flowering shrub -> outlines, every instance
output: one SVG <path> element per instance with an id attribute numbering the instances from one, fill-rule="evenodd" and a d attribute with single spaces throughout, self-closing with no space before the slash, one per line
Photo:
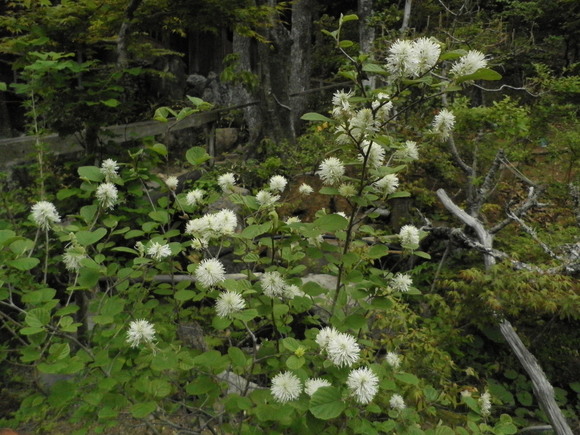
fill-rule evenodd
<path id="1" fill-rule="evenodd" d="M 273 432 L 434 433 L 467 433 L 462 425 L 474 432 L 514 433 L 507 415 L 493 429 L 482 420 L 490 415 L 492 399 L 486 391 L 478 401 L 466 396 L 459 420 L 447 419 L 442 409 L 460 406 L 457 394 L 405 370 L 413 357 L 387 331 L 389 317 L 401 317 L 406 328 L 414 328 L 405 300 L 422 294 L 413 284 L 413 270 L 391 270 L 376 266 L 396 250 L 400 256 L 430 258 L 420 250 L 422 231 L 414 225 L 404 225 L 397 235 L 372 224 L 376 209 L 407 193 L 399 190 L 399 174 L 418 158 L 420 144 L 397 135 L 395 103 L 402 86 L 424 86 L 439 63 L 456 58 L 448 86 L 468 76 L 472 81 L 486 62 L 478 53 L 443 55 L 439 42 L 423 38 L 415 41 L 398 41 L 390 48 L 385 67 L 368 63 L 361 66 L 388 79 L 386 89 L 370 91 L 353 83 L 356 91 L 338 91 L 333 98 L 332 118 L 313 113 L 303 116 L 306 120 L 326 122 L 335 129 L 337 142 L 348 149 L 349 161 L 330 156 L 322 160 L 316 173 L 323 184 L 320 194 L 342 197 L 349 206 L 336 214 L 322 208 L 311 222 L 277 214 L 290 180 L 278 175 L 254 195 L 240 194 L 237 174 L 225 173 L 216 180 L 229 206 L 205 212 L 207 193 L 197 189 L 177 193 L 179 179 L 156 179 L 135 153 L 127 163 L 106 159 L 100 167 L 79 167 L 80 186 L 57 191 L 55 203 L 42 201 L 32 207 L 32 220 L 38 228 L 35 241 L 8 230 L 0 230 L 0 246 L 5 265 L 0 302 L 20 342 L 21 362 L 32 365 L 42 374 L 64 376 L 48 391 L 27 396 L 16 418 L 46 420 L 51 415 L 66 415 L 72 422 L 81 422 L 103 432 L 128 414 L 146 424 L 217 433 L 254 433 L 256 425 Z M 445 138 L 453 128 L 453 115 L 444 109 L 434 119 L 430 133 Z M 60 200 L 76 196 L 87 204 L 61 218 L 57 208 Z M 196 168 L 210 158 L 203 149 L 193 148 L 185 156 Z M 304 183 L 298 188 L 305 201 L 315 190 Z M 159 186 L 159 195 L 151 195 L 151 180 Z M 35 270 L 43 264 L 44 277 L 40 281 Z M 23 286 L 22 272 L 32 274 Z"/>

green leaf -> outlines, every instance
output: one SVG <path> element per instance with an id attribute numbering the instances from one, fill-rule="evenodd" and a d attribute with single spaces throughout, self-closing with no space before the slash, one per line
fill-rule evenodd
<path id="1" fill-rule="evenodd" d="M 80 214 L 84 221 L 88 224 L 92 223 L 92 221 L 94 218 L 96 214 L 98 209 L 97 205 L 90 205 L 86 206 L 83 206 L 80 210 Z"/>
<path id="2" fill-rule="evenodd" d="M 157 409 L 157 403 L 153 401 L 142 403 L 138 403 L 132 406 L 130 411 L 133 417 L 140 419 L 146 417 Z"/>
<path id="3" fill-rule="evenodd" d="M 8 264 L 9 265 L 19 270 L 23 271 L 27 271 L 37 266 L 40 262 L 40 260 L 36 258 L 32 257 L 27 257 L 25 258 L 21 258 L 9 261 Z"/>
<path id="4" fill-rule="evenodd" d="M 228 355 L 233 366 L 236 367 L 245 367 L 246 365 L 246 357 L 243 351 L 237 347 L 229 347 L 228 350 Z"/>
<path id="5" fill-rule="evenodd" d="M 246 239 L 253 239 L 271 230 L 273 222 L 269 221 L 262 224 L 251 225 L 247 227 L 241 232 L 240 237 Z"/>
<path id="6" fill-rule="evenodd" d="M 371 247 L 368 252 L 367 255 L 369 258 L 374 259 L 380 258 L 389 254 L 389 250 L 388 246 L 379 244 L 376 244 Z"/>
<path id="7" fill-rule="evenodd" d="M 298 357 L 295 355 L 290 355 L 286 361 L 286 363 L 287 367 L 292 370 L 297 370 L 301 368 L 305 363 L 305 358 L 303 357 Z"/>
<path id="8" fill-rule="evenodd" d="M 314 226 L 319 228 L 325 232 L 333 232 L 345 229 L 348 225 L 349 221 L 343 217 L 337 214 L 331 214 L 320 217 L 313 222 Z"/>
<path id="9" fill-rule="evenodd" d="M 100 103 L 108 107 L 116 107 L 120 105 L 122 103 L 116 99 L 112 98 L 111 99 L 103 100 L 100 101 Z"/>
<path id="10" fill-rule="evenodd" d="M 481 68 L 474 73 L 469 75 L 462 76 L 456 79 L 456 83 L 461 83 L 467 81 L 475 80 L 479 80 L 494 81 L 501 80 L 502 78 L 501 74 L 493 70 L 486 68 Z"/>
<path id="11" fill-rule="evenodd" d="M 4 82 L 0 82 L 0 91 L 6 91 L 7 89 L 7 84 Z"/>
<path id="12" fill-rule="evenodd" d="M 519 391 L 515 394 L 519 402 L 524 406 L 531 406 L 533 402 L 533 396 L 527 391 Z"/>
<path id="13" fill-rule="evenodd" d="M 25 317 L 25 322 L 29 327 L 36 328 L 40 328 L 46 325 L 50 322 L 50 314 L 49 310 L 41 308 L 37 308 L 35 309 L 29 310 Z"/>
<path id="14" fill-rule="evenodd" d="M 408 373 L 395 373 L 395 378 L 400 381 L 404 383 L 414 385 L 418 385 L 419 381 L 419 380 L 415 375 Z"/>
<path id="15" fill-rule="evenodd" d="M 100 182 L 104 180 L 104 176 L 98 167 L 94 166 L 83 166 L 76 169 L 80 177 L 85 180 L 97 182 Z"/>
<path id="16" fill-rule="evenodd" d="M 90 268 L 82 267 L 79 272 L 78 285 L 82 287 L 89 288 L 94 288 L 97 284 L 101 274 L 100 272 Z"/>
<path id="17" fill-rule="evenodd" d="M 349 14 L 347 15 L 341 15 L 339 22 L 341 24 L 351 21 L 355 21 L 359 19 L 359 17 L 355 14 Z"/>
<path id="18" fill-rule="evenodd" d="M 431 259 L 430 253 L 429 255 L 428 253 L 421 251 L 413 251 L 413 255 L 429 260 Z"/>
<path id="19" fill-rule="evenodd" d="M 163 224 L 167 224 L 169 221 L 169 214 L 167 211 L 163 210 L 158 210 L 154 211 L 151 211 L 148 215 L 150 218 L 157 222 L 159 222 Z"/>
<path id="20" fill-rule="evenodd" d="M 463 49 L 459 49 L 450 51 L 447 52 L 442 54 L 439 59 L 440 61 L 457 59 L 467 54 L 467 51 Z"/>
<path id="21" fill-rule="evenodd" d="M 49 301 L 56 295 L 56 290 L 49 288 L 37 290 L 26 293 L 22 296 L 22 301 L 26 303 L 33 304 L 38 304 Z"/>
<path id="22" fill-rule="evenodd" d="M 340 416 L 346 406 L 345 402 L 341 397 L 340 391 L 334 387 L 321 387 L 313 394 L 310 400 L 309 409 L 312 414 L 318 419 L 327 420 Z"/>
<path id="23" fill-rule="evenodd" d="M 180 302 L 184 302 L 192 299 L 196 296 L 197 292 L 190 290 L 180 290 L 176 292 L 174 296 L 175 300 L 176 300 Z"/>
<path id="24" fill-rule="evenodd" d="M 10 230 L 0 230 L 0 246 L 2 246 L 8 243 L 16 234 L 14 231 Z"/>
<path id="25" fill-rule="evenodd" d="M 313 112 L 311 112 L 304 114 L 301 118 L 302 120 L 309 121 L 315 121 L 329 122 L 333 121 L 329 118 L 321 114 Z"/>
<path id="26" fill-rule="evenodd" d="M 195 166 L 200 165 L 212 157 L 207 153 L 205 149 L 201 147 L 191 147 L 186 153 L 186 159 L 190 164 Z"/>
<path id="27" fill-rule="evenodd" d="M 375 63 L 366 63 L 362 66 L 363 71 L 372 73 L 381 74 L 387 74 L 387 71 L 379 65 Z"/>
<path id="28" fill-rule="evenodd" d="M 93 231 L 79 231 L 75 234 L 78 242 L 82 246 L 88 246 L 93 244 L 100 240 L 107 234 L 107 230 L 101 227 Z"/>
<path id="29" fill-rule="evenodd" d="M 166 146 L 164 144 L 158 143 L 156 143 L 149 147 L 149 148 L 156 153 L 162 156 L 166 156 L 168 155 L 168 151 Z"/>
<path id="30" fill-rule="evenodd" d="M 344 48 L 348 48 L 353 46 L 354 45 L 353 41 L 347 40 L 341 40 L 338 45 L 339 47 Z"/>

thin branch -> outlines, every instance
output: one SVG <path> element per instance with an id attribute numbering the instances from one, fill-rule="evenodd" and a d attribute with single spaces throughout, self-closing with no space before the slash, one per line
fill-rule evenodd
<path id="1" fill-rule="evenodd" d="M 474 199 L 471 205 L 469 214 L 473 216 L 478 216 L 482 206 L 489 195 L 490 190 L 491 191 L 498 172 L 501 167 L 503 159 L 505 155 L 504 151 L 501 148 L 497 153 L 491 166 L 489 169 L 481 186 L 477 191 L 477 194 Z"/>
<path id="2" fill-rule="evenodd" d="M 474 83 L 472 86 L 488 92 L 499 92 L 503 90 L 505 88 L 507 88 L 515 90 L 520 90 L 524 91 L 530 95 L 531 96 L 535 97 L 539 97 L 542 95 L 538 94 L 535 94 L 529 91 L 527 88 L 523 87 L 516 87 L 504 84 L 499 87 L 500 88 L 492 89 L 483 87 Z"/>

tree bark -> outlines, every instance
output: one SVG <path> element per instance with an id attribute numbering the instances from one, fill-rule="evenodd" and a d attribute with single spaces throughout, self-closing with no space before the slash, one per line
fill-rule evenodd
<path id="1" fill-rule="evenodd" d="M 311 60 L 312 16 L 312 2 L 309 0 L 297 0 L 292 7 L 292 26 L 290 35 L 291 39 L 291 62 L 289 86 L 289 90 L 290 94 L 297 94 L 310 89 Z M 299 125 L 300 118 L 306 110 L 308 99 L 307 95 L 294 95 L 290 101 L 292 110 L 292 120 L 295 127 Z"/>
<path id="2" fill-rule="evenodd" d="M 536 359 L 526 347 L 511 324 L 507 319 L 503 318 L 499 320 L 499 328 L 503 336 L 529 376 L 532 381 L 533 389 L 541 408 L 549 418 L 553 429 L 557 435 L 573 435 L 572 431 L 565 419 L 554 398 L 554 392 L 553 388 Z M 491 252 L 493 248 L 493 236 L 488 232 L 480 221 L 467 213 L 455 204 L 443 189 L 439 189 L 436 194 L 447 210 L 475 231 L 481 244 Z M 489 253 L 484 253 L 484 264 L 487 272 L 496 262 L 494 256 Z"/>
<path id="3" fill-rule="evenodd" d="M 292 42 L 289 31 L 283 25 L 274 11 L 271 17 L 271 25 L 268 29 L 266 37 L 271 43 L 258 45 L 258 54 L 260 74 L 259 100 L 262 113 L 263 130 L 264 136 L 276 143 L 288 141 L 295 142 L 295 133 L 290 100 L 289 73 L 291 65 L 291 48 Z M 268 5 L 274 9 L 275 5 L 274 0 L 268 0 Z"/>
<path id="4" fill-rule="evenodd" d="M 373 0 L 359 0 L 358 5 L 359 27 L 359 37 L 360 51 L 363 53 L 370 53 L 372 52 L 375 36 L 375 30 L 373 26 L 369 25 L 369 20 L 372 14 L 373 8 Z"/>
<path id="5" fill-rule="evenodd" d="M 399 32 L 403 33 L 407 31 L 409 27 L 409 23 L 411 14 L 412 4 L 412 0 L 406 0 L 404 9 L 403 22 Z"/>
<path id="6" fill-rule="evenodd" d="M 117 66 L 120 68 L 127 68 L 129 64 L 129 58 L 127 50 L 128 43 L 127 41 L 128 35 L 134 15 L 134 13 L 139 6 L 142 2 L 142 0 L 131 0 L 125 12 L 125 16 L 120 28 L 118 35 L 117 42 Z"/>

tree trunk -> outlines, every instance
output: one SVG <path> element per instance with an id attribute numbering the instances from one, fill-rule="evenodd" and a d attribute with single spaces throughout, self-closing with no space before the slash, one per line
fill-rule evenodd
<path id="1" fill-rule="evenodd" d="M 289 90 L 291 95 L 292 120 L 294 126 L 298 126 L 301 116 L 306 110 L 308 99 L 307 95 L 295 95 L 310 89 L 311 59 L 312 17 L 312 2 L 309 0 L 298 0 L 293 4 L 292 8 L 291 51 L 291 62 L 289 86 Z"/>
<path id="2" fill-rule="evenodd" d="M 375 36 L 375 31 L 373 26 L 369 25 L 369 20 L 372 14 L 373 0 L 359 0 L 358 5 L 359 27 L 359 37 L 360 51 L 363 53 L 371 53 L 373 48 Z"/>
<path id="3" fill-rule="evenodd" d="M 403 22 L 399 32 L 403 33 L 407 31 L 409 27 L 409 23 L 411 14 L 412 4 L 412 0 L 406 0 L 404 9 Z"/>
<path id="4" fill-rule="evenodd" d="M 264 136 L 276 143 L 288 141 L 295 142 L 295 132 L 290 101 L 289 73 L 291 66 L 291 47 L 292 43 L 289 32 L 282 24 L 277 14 L 273 13 L 270 26 L 265 35 L 270 44 L 258 44 L 259 73 L 260 81 L 259 93 L 260 107 L 262 112 L 263 132 Z M 275 4 L 274 0 L 268 0 L 268 5 L 274 9 Z"/>

